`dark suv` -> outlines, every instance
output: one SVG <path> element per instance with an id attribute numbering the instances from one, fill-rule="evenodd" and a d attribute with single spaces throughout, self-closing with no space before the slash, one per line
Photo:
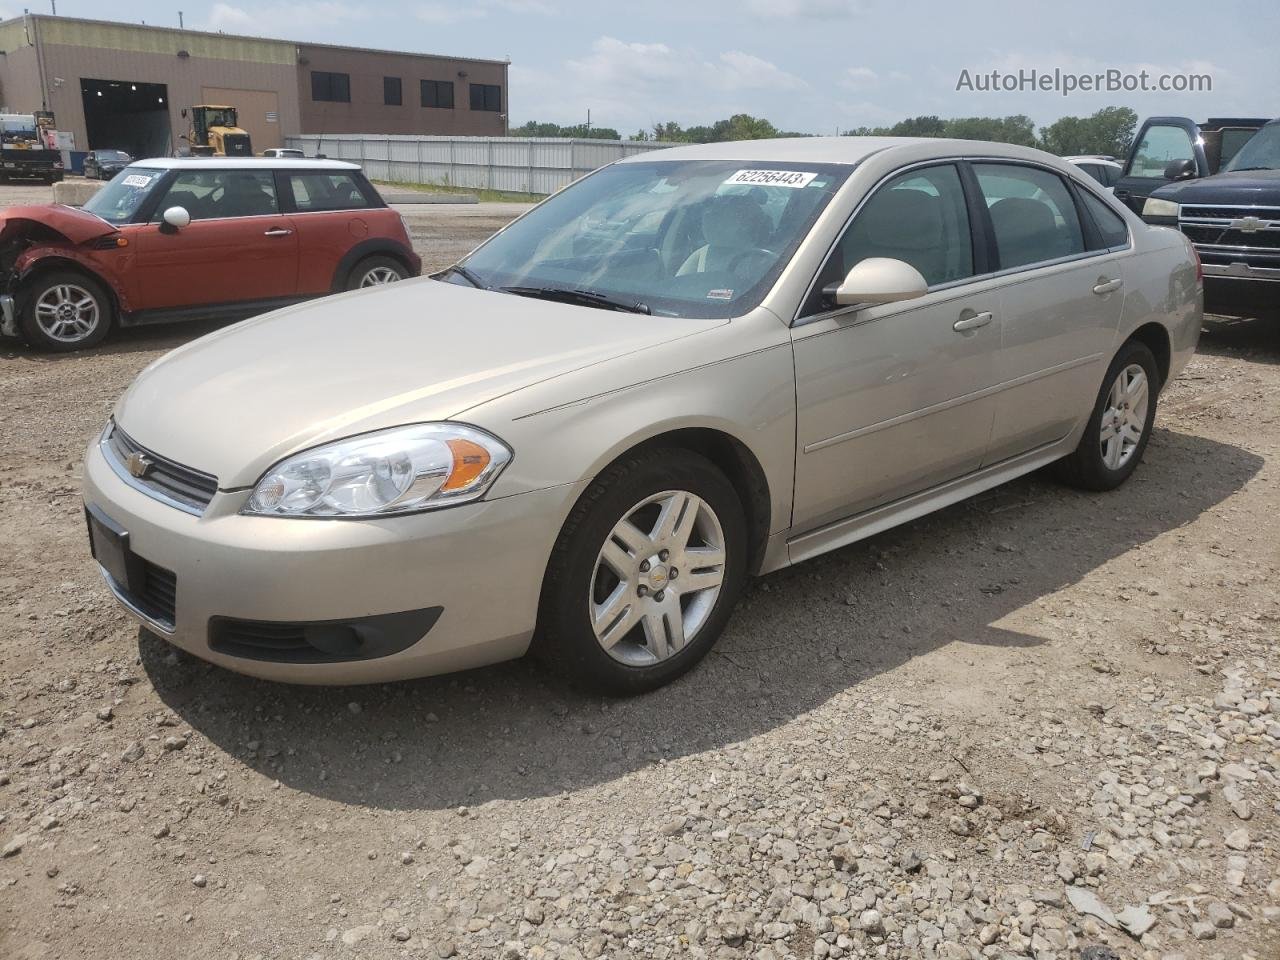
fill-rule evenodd
<path id="1" fill-rule="evenodd" d="M 1152 191 L 1143 203 L 1142 216 L 1148 223 L 1175 227 L 1192 241 L 1202 261 L 1205 278 L 1205 312 L 1252 317 L 1280 318 L 1280 119 L 1267 123 L 1242 145 L 1218 174 L 1196 178 L 1188 174 Z"/>

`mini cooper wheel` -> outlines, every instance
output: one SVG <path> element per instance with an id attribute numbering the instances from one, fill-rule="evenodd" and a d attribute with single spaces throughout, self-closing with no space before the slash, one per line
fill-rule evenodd
<path id="1" fill-rule="evenodd" d="M 399 281 L 407 278 L 408 273 L 402 263 L 392 258 L 384 256 L 374 256 L 361 261 L 353 268 L 348 281 L 348 289 L 353 290 L 378 286 Z"/>
<path id="2" fill-rule="evenodd" d="M 18 298 L 19 321 L 25 338 L 34 347 L 46 351 L 65 352 L 93 346 L 106 337 L 112 322 L 112 307 L 109 297 L 100 283 L 79 272 L 66 270 L 57 270 L 41 274 L 25 285 Z"/>
<path id="3" fill-rule="evenodd" d="M 742 506 L 734 488 L 721 471 L 703 457 L 680 448 L 649 451 L 612 467 L 593 482 L 568 518 L 554 551 L 544 584 L 537 650 L 578 684 L 603 692 L 632 695 L 656 688 L 686 672 L 710 650 L 725 626 L 745 580 L 747 535 Z"/>
<path id="4" fill-rule="evenodd" d="M 1154 355 L 1146 345 L 1136 340 L 1124 345 L 1113 360 L 1106 374 L 1088 424 L 1076 450 L 1054 466 L 1064 482 L 1087 490 L 1104 491 L 1118 487 L 1133 473 L 1141 459 L 1150 436 L 1155 415 L 1160 378 Z"/>

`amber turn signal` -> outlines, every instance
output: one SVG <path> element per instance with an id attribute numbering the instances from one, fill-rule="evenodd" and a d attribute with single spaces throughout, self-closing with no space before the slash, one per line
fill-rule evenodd
<path id="1" fill-rule="evenodd" d="M 441 490 L 450 491 L 465 489 L 481 475 L 490 463 L 490 454 L 480 445 L 467 439 L 453 438 L 446 442 L 453 454 L 453 467 Z"/>

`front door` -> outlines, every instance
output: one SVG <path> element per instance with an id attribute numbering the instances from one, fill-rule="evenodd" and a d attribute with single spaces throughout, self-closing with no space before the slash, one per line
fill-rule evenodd
<path id="1" fill-rule="evenodd" d="M 1177 117 L 1156 117 L 1149 120 L 1142 126 L 1126 161 L 1122 175 L 1114 187 L 1115 196 L 1140 215 L 1146 200 L 1153 191 L 1170 182 L 1165 173 L 1168 165 L 1176 161 L 1192 161 L 1196 167 L 1196 176 L 1208 176 L 1207 162 L 1198 126 L 1190 119 Z"/>
<path id="2" fill-rule="evenodd" d="M 910 495 L 978 469 L 991 433 L 1001 328 L 999 295 L 992 280 L 973 282 L 985 253 L 974 249 L 966 201 L 956 166 L 944 164 L 907 171 L 879 187 L 850 224 L 819 276 L 814 293 L 793 330 L 798 428 L 793 526 L 799 533 Z M 853 265 L 868 257 L 891 257 L 912 264 L 931 286 L 925 297 L 897 304 L 835 309 L 821 300 L 821 286 L 841 279 Z"/>
<path id="3" fill-rule="evenodd" d="M 297 235 L 289 219 L 280 212 L 274 179 L 270 170 L 191 168 L 178 172 L 149 223 L 136 226 L 129 232 L 137 247 L 133 309 L 169 309 L 261 301 L 292 297 L 297 294 Z M 177 206 L 186 209 L 192 221 L 186 227 L 172 228 L 162 222 L 164 210 Z"/>

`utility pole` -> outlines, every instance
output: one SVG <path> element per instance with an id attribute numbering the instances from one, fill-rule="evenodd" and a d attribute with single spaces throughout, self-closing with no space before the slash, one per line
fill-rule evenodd
<path id="1" fill-rule="evenodd" d="M 56 16 L 57 14 L 56 4 L 56 0 L 51 0 L 52 15 Z"/>
<path id="2" fill-rule="evenodd" d="M 178 15 L 180 29 L 184 29 L 184 22 L 183 11 L 179 10 Z"/>
<path id="3" fill-rule="evenodd" d="M 585 134 L 588 139 L 590 135 L 591 123 L 590 108 L 587 109 L 587 114 L 585 130 Z"/>

